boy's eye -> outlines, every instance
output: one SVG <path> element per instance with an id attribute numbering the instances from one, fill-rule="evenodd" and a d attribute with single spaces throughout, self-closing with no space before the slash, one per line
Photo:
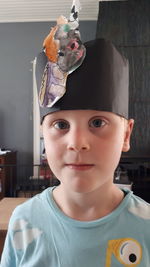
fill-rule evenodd
<path id="1" fill-rule="evenodd" d="M 92 127 L 96 127 L 96 128 L 104 126 L 106 123 L 105 121 L 99 118 L 95 118 L 97 119 L 92 119 L 94 120 L 90 121 L 90 126 Z"/>
<path id="2" fill-rule="evenodd" d="M 54 123 L 54 127 L 57 129 L 63 129 L 61 130 L 65 129 L 68 129 L 69 127 L 69 123 L 65 121 L 58 121 Z"/>

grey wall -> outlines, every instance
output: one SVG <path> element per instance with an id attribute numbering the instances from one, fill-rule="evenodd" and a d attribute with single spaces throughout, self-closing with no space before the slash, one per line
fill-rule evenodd
<path id="1" fill-rule="evenodd" d="M 7 148 L 18 151 L 18 164 L 31 164 L 33 157 L 33 130 L 32 101 L 33 103 L 32 94 L 32 66 L 31 62 L 40 50 L 42 47 L 43 40 L 48 33 L 51 27 L 55 23 L 45 22 L 37 22 L 33 23 L 8 23 L 0 24 L 0 147 Z M 83 42 L 95 38 L 96 32 L 96 21 L 82 21 L 80 24 L 80 30 Z"/>

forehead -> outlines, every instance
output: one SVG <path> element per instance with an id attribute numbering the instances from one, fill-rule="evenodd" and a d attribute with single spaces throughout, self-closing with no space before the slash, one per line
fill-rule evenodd
<path id="1" fill-rule="evenodd" d="M 104 117 L 110 119 L 117 118 L 115 119 L 122 118 L 114 113 L 105 111 L 91 110 L 64 110 L 62 111 L 57 111 L 49 114 L 45 116 L 44 120 L 49 120 L 57 118 L 65 118 L 72 119 L 77 117 L 81 118 L 88 118 L 96 116 Z"/>

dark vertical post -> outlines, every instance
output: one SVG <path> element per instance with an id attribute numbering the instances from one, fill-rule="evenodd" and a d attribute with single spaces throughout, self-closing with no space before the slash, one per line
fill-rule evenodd
<path id="1" fill-rule="evenodd" d="M 131 145 L 131 149 L 128 155 L 137 156 L 143 156 L 150 157 L 150 0 L 129 0 L 127 1 L 108 1 L 100 2 L 96 36 L 98 38 L 104 38 L 112 40 L 118 49 L 129 59 L 130 69 L 130 83 L 129 116 L 135 119 L 135 127 L 133 133 Z"/>

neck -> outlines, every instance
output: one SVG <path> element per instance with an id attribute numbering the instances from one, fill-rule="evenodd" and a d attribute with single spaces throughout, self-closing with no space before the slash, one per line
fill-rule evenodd
<path id="1" fill-rule="evenodd" d="M 64 189 L 63 185 L 58 186 L 53 192 L 54 199 L 58 206 L 62 211 L 64 214 L 74 219 L 82 221 L 89 221 L 98 219 L 103 217 L 109 214 L 115 209 L 116 209 L 123 199 L 124 195 L 122 191 L 117 187 L 113 184 L 105 184 L 107 185 L 103 185 L 100 189 L 97 189 L 91 192 L 82 194 L 82 193 L 73 192 L 73 193 L 69 191 L 69 192 Z"/>

